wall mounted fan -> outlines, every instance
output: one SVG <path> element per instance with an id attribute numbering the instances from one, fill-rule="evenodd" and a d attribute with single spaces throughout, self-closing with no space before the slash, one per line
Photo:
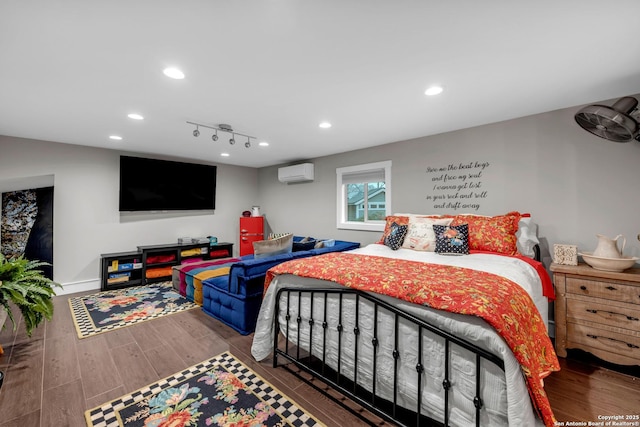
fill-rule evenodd
<path id="1" fill-rule="evenodd" d="M 587 106 L 578 111 L 575 116 L 576 122 L 584 129 L 593 134 L 610 141 L 619 142 L 627 142 L 635 139 L 640 141 L 640 132 L 639 117 L 632 117 L 632 112 L 637 112 L 638 101 L 633 97 L 623 97 L 614 103 L 611 107 L 603 105 L 593 105 Z"/>

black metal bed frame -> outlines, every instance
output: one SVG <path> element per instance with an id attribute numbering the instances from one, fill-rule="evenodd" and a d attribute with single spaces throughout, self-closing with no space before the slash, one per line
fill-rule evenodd
<path id="1" fill-rule="evenodd" d="M 474 399 L 476 426 L 480 426 L 481 412 L 483 404 L 480 394 L 480 381 L 481 361 L 485 360 L 495 364 L 504 372 L 504 363 L 502 359 L 464 340 L 445 332 L 423 320 L 401 310 L 369 293 L 347 288 L 292 288 L 286 287 L 278 290 L 276 297 L 274 347 L 273 367 L 278 367 L 278 357 L 282 357 L 331 386 L 369 410 L 387 420 L 402 426 L 449 426 L 449 391 L 453 386 L 450 379 L 450 346 L 454 344 L 471 351 L 475 357 L 475 395 Z M 444 423 L 438 421 L 421 412 L 421 400 L 422 378 L 424 371 L 422 348 L 424 329 L 444 339 L 445 346 L 443 391 L 444 389 Z M 416 365 L 417 385 L 416 407 L 414 411 L 401 407 L 397 402 L 398 360 L 402 357 L 398 348 L 398 331 L 400 319 L 404 319 L 418 329 L 418 361 Z M 385 400 L 376 395 L 376 387 L 378 344 L 378 314 L 381 308 L 391 314 L 394 320 L 395 346 L 392 355 L 394 362 L 394 388 L 392 401 Z M 358 383 L 358 341 L 360 337 L 360 326 L 359 309 L 361 299 L 373 304 L 373 337 L 371 342 L 373 350 L 372 383 L 372 390 L 367 390 Z M 333 369 L 326 364 L 327 308 L 327 299 L 328 295 L 338 295 L 339 301 L 338 324 L 336 328 L 338 339 L 337 370 Z M 348 333 L 353 334 L 356 343 L 353 364 L 353 380 L 341 374 L 340 369 L 342 358 L 342 336 Z M 302 297 L 309 295 L 311 304 L 308 335 L 309 349 L 301 349 L 300 342 L 302 317 L 300 315 Z M 355 298 L 355 326 L 353 331 L 346 331 L 343 325 L 343 300 L 347 296 Z M 282 326 L 285 337 L 289 337 L 290 322 L 296 322 L 297 340 L 294 344 L 287 339 L 279 340 L 281 328 L 278 321 L 281 308 L 285 311 L 286 324 Z M 320 319 L 313 319 L 313 304 L 318 296 L 322 297 L 324 317 Z M 312 349 L 314 327 L 322 329 L 322 349 Z M 297 307 L 291 307 L 291 295 L 297 296 Z M 281 307 L 280 300 L 284 294 L 285 307 Z M 299 313 L 293 320 L 291 315 L 292 311 Z M 323 354 L 321 360 L 312 354 Z"/>

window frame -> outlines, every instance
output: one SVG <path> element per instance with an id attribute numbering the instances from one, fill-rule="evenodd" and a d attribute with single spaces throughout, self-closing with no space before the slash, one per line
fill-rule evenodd
<path id="1" fill-rule="evenodd" d="M 385 216 L 391 215 L 391 174 L 392 160 L 379 162 L 336 168 L 337 182 L 337 228 L 341 229 L 384 232 L 385 224 L 385 220 L 369 221 L 363 222 L 347 221 L 347 209 L 346 188 L 343 182 L 343 177 L 348 175 L 371 172 L 384 171 L 385 193 Z"/>

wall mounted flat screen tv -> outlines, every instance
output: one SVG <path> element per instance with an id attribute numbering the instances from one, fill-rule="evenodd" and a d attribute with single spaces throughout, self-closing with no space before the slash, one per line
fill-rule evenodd
<path id="1" fill-rule="evenodd" d="M 126 156 L 120 156 L 120 176 L 119 211 L 166 211 L 189 210 L 215 210 L 216 180 L 217 166 Z"/>

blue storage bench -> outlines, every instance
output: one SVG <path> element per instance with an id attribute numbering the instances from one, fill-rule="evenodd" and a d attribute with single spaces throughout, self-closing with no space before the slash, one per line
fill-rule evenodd
<path id="1" fill-rule="evenodd" d="M 290 260 L 313 256 L 325 253 L 356 249 L 361 245 L 357 242 L 351 242 L 336 240 L 333 246 L 294 252 L 256 259 L 251 255 L 241 257 L 241 261 L 232 264 L 228 276 L 223 276 L 202 280 L 203 303 L 202 308 L 204 312 L 226 324 L 245 336 L 254 331 L 257 317 L 262 300 L 265 278 L 267 270 L 279 264 Z M 302 237 L 294 236 L 294 242 L 299 241 Z"/>

